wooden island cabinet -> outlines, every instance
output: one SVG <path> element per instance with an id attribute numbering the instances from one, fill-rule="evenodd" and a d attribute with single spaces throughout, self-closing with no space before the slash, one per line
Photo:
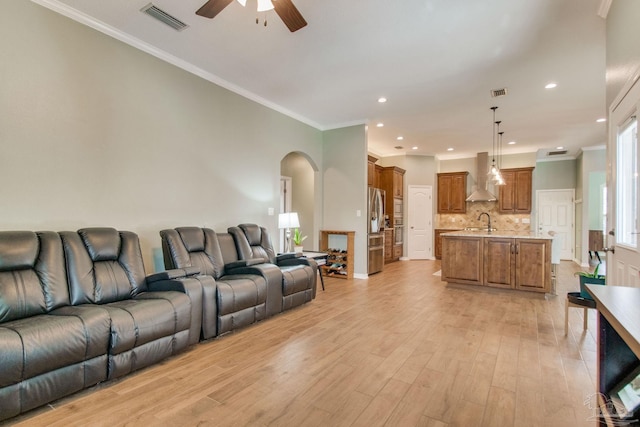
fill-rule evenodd
<path id="1" fill-rule="evenodd" d="M 442 280 L 453 283 L 472 284 L 507 289 L 513 289 L 538 292 L 551 292 L 551 238 L 538 238 L 530 233 L 514 232 L 505 232 L 500 235 L 474 231 L 442 234 Z"/>

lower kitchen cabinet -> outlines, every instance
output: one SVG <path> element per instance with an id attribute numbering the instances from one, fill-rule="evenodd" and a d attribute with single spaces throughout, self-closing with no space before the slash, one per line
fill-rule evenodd
<path id="1" fill-rule="evenodd" d="M 392 228 L 387 228 L 389 229 L 385 229 L 384 254 L 384 263 L 394 262 L 394 239 L 393 232 L 394 232 Z"/>
<path id="2" fill-rule="evenodd" d="M 453 236 L 442 236 L 442 251 L 441 272 L 442 280 L 449 282 L 480 285 L 483 284 L 483 239 L 479 237 Z"/>
<path id="3" fill-rule="evenodd" d="M 551 292 L 551 239 L 495 237 L 442 236 L 442 280 L 455 283 L 473 284 L 499 288 L 543 292 Z"/>
<path id="4" fill-rule="evenodd" d="M 551 240 L 543 239 L 518 239 L 516 245 L 515 269 L 516 275 L 515 285 L 516 289 L 543 292 L 550 292 L 551 288 Z"/>

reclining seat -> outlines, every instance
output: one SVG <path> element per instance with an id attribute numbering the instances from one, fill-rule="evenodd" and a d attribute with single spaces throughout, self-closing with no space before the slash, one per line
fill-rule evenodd
<path id="1" fill-rule="evenodd" d="M 210 301 L 210 307 L 206 310 L 203 320 L 207 325 L 203 325 L 209 336 L 217 336 L 262 320 L 267 317 L 268 281 L 279 283 L 281 279 L 280 272 L 273 266 L 262 271 L 254 268 L 246 262 L 237 262 L 237 256 L 231 257 L 228 253 L 224 259 L 217 233 L 210 229 L 195 227 L 181 227 L 174 229 L 161 230 L 160 234 L 162 241 L 163 256 L 166 268 L 183 268 L 196 267 L 203 274 L 212 276 L 216 284 L 215 290 L 204 296 L 205 304 Z"/>
<path id="2" fill-rule="evenodd" d="M 241 260 L 249 260 L 257 258 L 263 258 L 276 265 L 280 268 L 283 274 L 282 289 L 282 311 L 287 310 L 310 301 L 316 296 L 317 266 L 315 260 L 302 257 L 295 254 L 289 253 L 276 256 L 270 237 L 266 229 L 255 224 L 241 224 L 237 227 L 231 227 L 227 230 L 234 236 Z"/>
<path id="3" fill-rule="evenodd" d="M 111 319 L 111 337 L 108 354 L 108 378 L 113 379 L 155 363 L 180 351 L 189 344 L 191 321 L 191 298 L 184 293 L 172 291 L 149 292 L 138 237 L 135 233 L 107 228 L 89 228 L 71 232 L 61 232 L 66 261 L 71 303 L 78 307 L 89 307 L 98 305 L 107 311 Z"/>
<path id="4" fill-rule="evenodd" d="M 110 334 L 110 320 L 108 311 L 98 307 L 76 310 L 70 303 L 62 244 L 59 235 L 53 232 L 3 231 L 0 235 L 0 420 L 6 419 L 103 381 L 107 378 L 107 352 Z"/>

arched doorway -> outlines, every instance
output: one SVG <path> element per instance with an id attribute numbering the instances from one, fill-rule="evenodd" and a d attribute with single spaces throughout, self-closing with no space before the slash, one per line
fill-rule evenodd
<path id="1" fill-rule="evenodd" d="M 280 208 L 279 213 L 288 212 L 297 212 L 300 224 L 300 233 L 307 237 L 303 243 L 305 250 L 311 250 L 316 249 L 316 229 L 317 225 L 315 196 L 317 167 L 304 153 L 296 152 L 290 152 L 281 161 L 281 175 Z M 280 231 L 279 251 L 284 251 L 284 231 Z"/>

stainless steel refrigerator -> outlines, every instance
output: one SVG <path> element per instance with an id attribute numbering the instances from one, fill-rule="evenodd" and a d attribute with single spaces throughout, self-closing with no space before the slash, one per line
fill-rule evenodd
<path id="1" fill-rule="evenodd" d="M 368 274 L 376 273 L 383 270 L 384 262 L 384 230 L 385 226 L 384 211 L 384 204 L 385 192 L 380 189 L 370 187 L 368 191 Z"/>

